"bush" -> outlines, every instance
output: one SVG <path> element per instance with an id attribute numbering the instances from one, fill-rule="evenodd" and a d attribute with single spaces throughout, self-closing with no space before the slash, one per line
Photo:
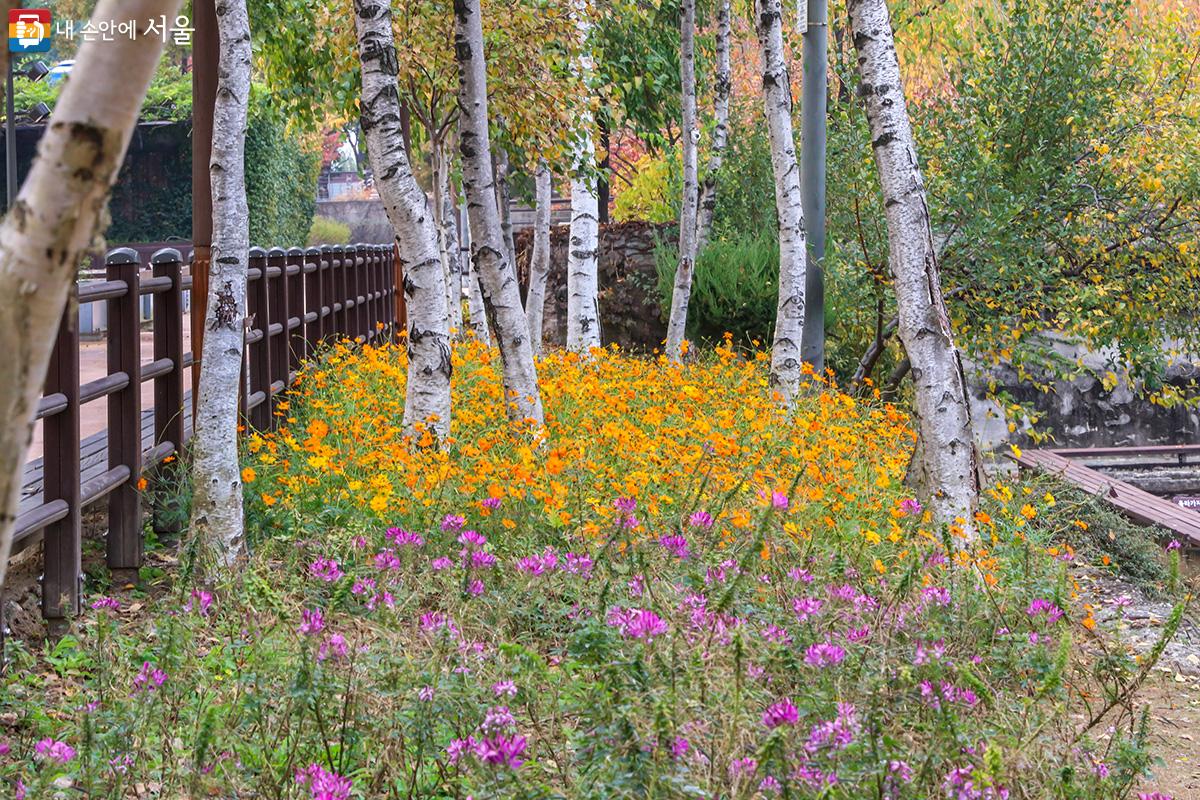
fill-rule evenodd
<path id="1" fill-rule="evenodd" d="M 720 342 L 725 333 L 731 333 L 737 343 L 752 346 L 771 342 L 777 304 L 779 253 L 778 242 L 769 234 L 712 240 L 698 258 L 694 274 L 688 317 L 688 329 L 690 338 L 711 343 Z M 678 261 L 677 244 L 663 242 L 656 250 L 658 286 L 664 317 L 669 315 L 675 273 Z"/>
<path id="2" fill-rule="evenodd" d="M 678 217 L 682 183 L 680 157 L 676 149 L 675 157 L 669 160 L 662 156 L 644 154 L 635 162 L 631 183 L 617 194 L 613 203 L 612 216 L 615 223 L 637 220 L 657 223 L 677 221 Z"/>
<path id="3" fill-rule="evenodd" d="M 307 242 L 308 246 L 335 245 L 342 245 L 350 242 L 351 231 L 349 226 L 336 220 L 321 216 L 314 216 L 310 229 Z"/>

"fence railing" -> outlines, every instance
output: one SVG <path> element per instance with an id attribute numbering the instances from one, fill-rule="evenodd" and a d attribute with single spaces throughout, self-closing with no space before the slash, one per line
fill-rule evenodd
<path id="1" fill-rule="evenodd" d="M 104 280 L 81 281 L 76 288 L 77 305 L 107 303 L 107 374 L 81 384 L 79 330 L 76 303 L 69 303 L 56 339 L 37 416 L 43 425 L 43 458 L 27 463 L 14 535 L 14 552 L 43 540 L 42 612 L 47 621 L 61 620 L 79 611 L 82 578 L 81 521 L 84 508 L 107 499 L 106 562 L 115 580 L 133 579 L 142 562 L 142 500 L 138 485 L 144 472 L 179 452 L 190 434 L 191 407 L 185 388 L 185 373 L 193 364 L 193 353 L 184 350 L 184 294 L 192 284 L 178 249 L 164 248 L 150 256 L 150 274 L 144 275 L 137 251 L 122 247 L 106 255 Z M 268 430 L 276 423 L 278 404 L 300 365 L 325 341 L 346 336 L 362 343 L 395 336 L 405 325 L 401 276 L 392 246 L 357 245 L 344 247 L 251 249 L 248 273 L 248 310 L 240 408 L 249 427 Z M 80 406 L 102 400 L 107 402 L 107 430 L 80 442 Z M 141 361 L 141 296 L 152 295 L 153 359 Z M 153 380 L 153 409 L 142 410 L 141 384 Z"/>

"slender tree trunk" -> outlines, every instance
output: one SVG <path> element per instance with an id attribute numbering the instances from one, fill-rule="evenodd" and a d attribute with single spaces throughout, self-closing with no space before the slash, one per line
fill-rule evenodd
<path id="1" fill-rule="evenodd" d="M 853 38 L 858 54 L 859 74 L 885 206 L 889 246 L 889 263 L 894 280 L 899 322 L 898 329 L 912 370 L 918 433 L 922 443 L 918 475 L 923 473 L 933 514 L 940 523 L 960 525 L 967 537 L 972 537 L 979 494 L 979 462 L 973 439 L 965 376 L 955 343 L 939 280 L 937 258 L 924 185 L 910 125 L 890 20 L 884 0 L 850 0 L 848 7 Z"/>
<path id="2" fill-rule="evenodd" d="M 455 53 L 459 68 L 460 144 L 463 166 L 463 179 L 472 231 L 472 257 L 489 322 L 498 343 L 502 362 L 506 404 L 509 417 L 514 420 L 530 420 L 540 427 L 543 423 L 543 413 L 535 365 L 514 265 L 507 259 L 494 194 L 490 147 L 486 74 L 479 0 L 454 0 L 455 24 Z"/>
<path id="3" fill-rule="evenodd" d="M 611 198 L 611 181 L 612 173 L 610 116 L 606 99 L 602 97 L 601 101 L 602 105 L 600 114 L 597 120 L 597 126 L 599 133 L 599 145 L 600 151 L 603 155 L 598 165 L 598 175 L 596 185 L 598 223 L 602 225 L 609 223 L 609 206 Z"/>
<path id="4" fill-rule="evenodd" d="M 457 336 L 461 336 L 463 332 L 462 301 L 462 278 L 457 219 L 458 211 L 452 184 L 449 174 L 449 160 L 444 158 L 443 165 L 441 200 L 442 205 L 440 242 L 445 265 L 446 294 L 450 328 Z"/>
<path id="5" fill-rule="evenodd" d="M 528 320 L 530 341 L 535 355 L 541 353 L 543 338 L 543 317 L 545 297 L 545 288 L 550 266 L 550 221 L 552 190 L 551 173 L 545 161 L 539 161 L 535 177 L 535 192 L 536 196 L 529 284 L 526 302 L 526 315 Z"/>
<path id="6" fill-rule="evenodd" d="M 239 385 L 243 356 L 246 311 L 246 275 L 249 245 L 249 212 L 246 194 L 244 156 L 248 103 L 251 81 L 251 46 L 249 20 L 245 0 L 224 0 L 216 8 L 220 49 L 210 168 L 213 205 L 212 255 L 194 438 L 192 534 L 218 564 L 230 568 L 244 553 L 244 522 L 237 434 Z"/>
<path id="7" fill-rule="evenodd" d="M 699 201 L 696 241 L 696 254 L 701 253 L 706 245 L 710 234 L 716 201 L 716 185 L 728 140 L 729 127 L 728 122 L 732 80 L 730 58 L 730 0 L 721 0 L 718 14 L 716 46 L 717 68 L 715 79 L 715 98 L 714 103 L 715 125 L 712 143 Z"/>
<path id="8" fill-rule="evenodd" d="M 681 130 L 683 161 L 683 191 L 679 231 L 679 251 L 666 338 L 666 352 L 669 359 L 678 363 L 683 357 L 688 312 L 697 248 L 698 189 L 697 182 L 698 146 L 699 134 L 697 126 L 694 44 L 695 24 L 695 0 L 682 0 L 680 7 L 680 31 L 681 35 L 680 68 L 682 91 L 682 113 Z"/>
<path id="9" fill-rule="evenodd" d="M 469 254 L 473 252 L 472 236 L 469 216 L 466 212 L 465 192 L 462 200 L 464 245 L 461 249 L 469 255 L 460 260 L 467 288 L 468 302 L 468 321 L 473 334 L 479 341 L 491 344 L 491 339 L 485 306 L 477 275 L 473 265 L 473 260 Z"/>
<path id="10" fill-rule="evenodd" d="M 90 249 L 149 84 L 164 46 L 159 36 L 140 37 L 83 43 L 77 58 L 75 77 L 65 85 L 41 140 L 37 156 L 10 213 L 0 223 L 0 352 L 0 455 L 0 587 L 7 569 L 26 453 L 31 440 L 35 416 L 57 332 L 82 256 Z M 136 19 L 140 27 L 164 14 L 173 19 L 179 7 L 179 0 L 101 0 L 94 19 Z"/>
<path id="11" fill-rule="evenodd" d="M 794 143 L 790 83 L 782 36 L 782 6 L 780 0 L 756 0 L 755 18 L 762 59 L 762 78 L 764 109 L 767 120 L 775 185 L 780 251 L 780 272 L 776 322 L 772 351 L 770 383 L 786 406 L 791 407 L 798 392 L 801 378 L 801 351 L 804 308 L 806 245 L 799 171 Z"/>
<path id="12" fill-rule="evenodd" d="M 361 124 L 366 138 L 377 189 L 394 230 L 404 276 L 404 288 L 408 314 L 408 373 L 404 425 L 406 432 L 419 439 L 418 425 L 428 426 L 440 443 L 448 433 L 451 419 L 451 364 L 445 282 L 433 215 L 426 195 L 414 178 L 403 138 L 396 77 L 397 65 L 390 7 L 385 0 L 354 0 L 362 74 Z"/>
<path id="13" fill-rule="evenodd" d="M 496 147 L 495 154 L 496 201 L 500 216 L 502 236 L 505 248 L 505 254 L 510 264 L 516 266 L 515 249 L 511 219 L 511 202 L 510 163 L 507 151 L 504 147 Z"/>
<path id="14" fill-rule="evenodd" d="M 585 104 L 580 114 L 572 165 L 571 194 L 571 212 L 567 272 L 567 317 L 566 346 L 571 351 L 585 353 L 602 344 L 599 318 L 598 243 L 599 205 L 596 182 L 595 157 L 592 135 L 594 121 L 590 106 Z M 581 50 L 573 69 L 586 85 L 593 68 L 589 40 L 591 26 L 585 1 L 576 0 L 574 9 Z"/>

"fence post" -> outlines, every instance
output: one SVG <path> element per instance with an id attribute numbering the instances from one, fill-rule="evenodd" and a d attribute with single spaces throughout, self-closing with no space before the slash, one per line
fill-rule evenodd
<path id="1" fill-rule="evenodd" d="M 108 396 L 108 469 L 127 467 L 129 478 L 112 491 L 108 500 L 109 529 L 107 539 L 107 564 L 115 582 L 135 582 L 142 555 L 141 508 L 138 485 L 142 472 L 140 313 L 140 266 L 138 253 L 130 248 L 120 248 L 109 253 L 106 259 L 107 280 L 125 282 L 125 293 L 108 301 L 108 371 L 110 376 L 123 372 L 127 379 L 126 386 Z"/>
<path id="2" fill-rule="evenodd" d="M 375 337 L 376 303 L 375 286 L 376 282 L 374 273 L 375 267 L 372 246 L 364 243 L 358 247 L 362 260 L 362 284 L 365 300 L 362 321 L 362 331 L 364 339 L 364 344 L 373 342 Z"/>
<path id="3" fill-rule="evenodd" d="M 260 247 L 252 247 L 249 252 L 250 271 L 248 277 L 252 281 L 250 295 L 252 299 L 250 306 L 254 321 L 247 338 L 259 337 L 247 345 L 249 360 L 249 376 L 246 405 L 249 424 L 260 430 L 268 430 L 270 423 L 270 402 L 271 364 L 268 332 L 270 321 L 269 282 L 267 274 L 266 251 Z M 255 394 L 263 392 L 263 398 L 254 408 L 250 407 Z"/>
<path id="4" fill-rule="evenodd" d="M 347 248 L 336 244 L 332 249 L 331 258 L 331 266 L 333 274 L 335 305 L 336 312 L 334 318 L 333 333 L 335 337 L 347 336 L 349 328 L 348 323 L 351 304 L 347 287 L 347 279 L 348 271 L 346 263 Z"/>
<path id="5" fill-rule="evenodd" d="M 324 303 L 323 280 L 321 252 L 319 248 L 311 247 L 304 251 L 304 316 L 305 358 L 311 357 L 316 353 L 321 340 L 322 310 Z"/>
<path id="6" fill-rule="evenodd" d="M 154 379 L 154 409 L 155 443 L 171 442 L 174 447 L 174 456 L 177 461 L 182 455 L 185 432 L 184 407 L 182 269 L 182 259 L 178 249 L 164 248 L 154 253 L 151 258 L 154 278 L 165 277 L 170 279 L 172 287 L 153 295 L 153 340 L 154 360 L 170 359 L 173 363 L 170 371 Z M 156 532 L 175 533 L 182 529 L 182 520 L 178 513 L 172 515 L 157 502 L 153 510 L 153 527 Z"/>
<path id="7" fill-rule="evenodd" d="M 326 245 L 321 247 L 321 263 L 323 315 L 321 328 L 322 342 L 329 343 L 333 339 L 335 331 L 335 311 L 338 303 L 335 276 L 335 259 L 333 246 Z"/>
<path id="8" fill-rule="evenodd" d="M 294 246 L 286 251 L 287 309 L 288 322 L 285 333 L 289 355 L 287 362 L 286 386 L 290 386 L 295 375 L 307 353 L 305 330 L 305 270 L 304 250 Z"/>
<path id="9" fill-rule="evenodd" d="M 269 275 L 270 315 L 271 325 L 268 330 L 270 357 L 270 380 L 267 397 L 270 409 L 269 424 L 272 429 L 276 426 L 278 405 L 288 384 L 289 352 L 288 310 L 290 305 L 288 299 L 288 284 L 286 272 L 286 251 L 278 246 L 268 250 L 267 267 Z M 277 327 L 277 332 L 270 329 Z"/>
<path id="10" fill-rule="evenodd" d="M 66 306 L 52 353 L 45 386 L 45 394 L 63 394 L 66 399 L 66 409 L 44 419 L 43 472 L 43 502 L 63 500 L 68 507 L 67 516 L 44 529 L 44 567 L 42 585 L 42 610 L 53 635 L 57 635 L 65 624 L 65 618 L 78 613 L 82 579 L 81 556 L 79 360 L 79 332 L 76 282 Z"/>

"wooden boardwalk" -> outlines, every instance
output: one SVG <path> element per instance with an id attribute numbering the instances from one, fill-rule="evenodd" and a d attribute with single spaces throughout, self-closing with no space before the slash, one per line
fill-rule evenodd
<path id="1" fill-rule="evenodd" d="M 108 470 L 108 433 L 106 429 L 81 440 L 80 483 L 84 485 Z M 18 516 L 42 504 L 43 458 L 27 462 L 24 470 Z M 142 410 L 141 423 L 142 447 L 144 452 L 151 450 L 158 443 L 154 441 L 154 409 Z M 186 392 L 184 407 L 185 411 L 184 420 L 185 438 L 190 438 L 192 430 L 191 393 Z"/>
<path id="2" fill-rule="evenodd" d="M 1200 547 L 1200 513 L 1186 509 L 1172 502 L 1149 493 L 1078 462 L 1076 458 L 1117 455 L 1108 451 L 1101 453 L 1085 450 L 1029 450 L 1012 457 L 1021 467 L 1039 470 L 1059 477 L 1071 484 L 1106 501 L 1130 519 L 1143 524 L 1154 524 L 1167 528 L 1188 541 L 1190 545 Z"/>

